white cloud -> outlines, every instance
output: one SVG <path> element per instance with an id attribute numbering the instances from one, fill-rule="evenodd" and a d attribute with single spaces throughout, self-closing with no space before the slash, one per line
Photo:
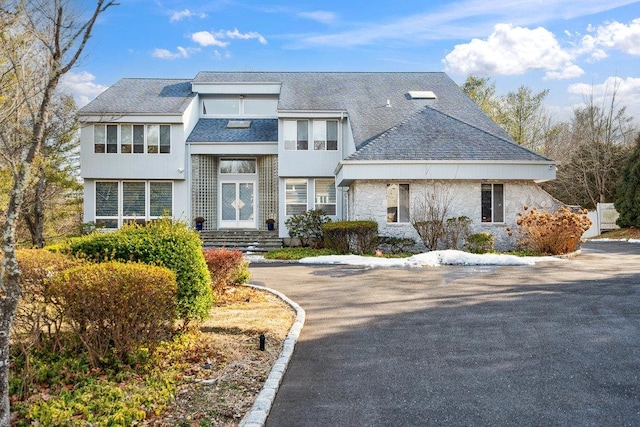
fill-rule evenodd
<path id="1" fill-rule="evenodd" d="M 621 107 L 623 106 L 627 107 L 627 113 L 632 116 L 636 116 L 640 115 L 640 78 L 632 77 L 628 77 L 625 79 L 618 77 L 608 77 L 605 81 L 599 84 L 592 84 L 580 83 L 569 85 L 567 91 L 571 94 L 581 96 L 586 99 L 593 95 L 595 102 L 608 102 L 615 91 L 617 101 Z"/>
<path id="2" fill-rule="evenodd" d="M 302 12 L 297 15 L 303 18 L 313 20 L 326 25 L 330 25 L 336 21 L 336 14 L 332 12 L 326 11 L 313 11 L 311 12 Z"/>
<path id="3" fill-rule="evenodd" d="M 96 77 L 90 73 L 86 72 L 75 73 L 73 72 L 69 72 L 62 77 L 58 87 L 61 92 L 72 95 L 74 98 L 79 109 L 84 106 L 105 90 L 107 89 L 107 86 L 94 83 Z"/>
<path id="4" fill-rule="evenodd" d="M 630 77 L 623 79 L 619 77 L 608 77 L 602 84 L 591 84 L 581 83 L 573 84 L 568 87 L 568 92 L 572 94 L 587 96 L 592 94 L 595 96 L 607 96 L 612 94 L 615 89 L 616 93 L 616 96 L 635 97 L 639 103 L 640 101 L 640 78 Z"/>
<path id="5" fill-rule="evenodd" d="M 593 33 L 583 37 L 581 44 L 584 51 L 593 51 L 592 58 L 599 59 L 606 57 L 602 48 L 613 49 L 617 49 L 625 53 L 632 55 L 640 55 L 640 18 L 636 18 L 627 25 L 617 22 L 610 22 L 598 27 L 594 27 L 590 26 L 587 30 Z"/>
<path id="6" fill-rule="evenodd" d="M 235 27 L 233 31 L 226 31 L 226 37 L 233 39 L 241 39 L 245 40 L 252 39 L 256 39 L 262 44 L 267 44 L 267 41 L 260 33 L 256 32 L 240 33 L 238 29 Z"/>
<path id="7" fill-rule="evenodd" d="M 207 31 L 201 31 L 199 32 L 193 33 L 191 37 L 193 41 L 205 47 L 210 46 L 226 47 L 228 44 L 228 42 L 225 42 L 218 39 L 219 35 L 217 34 L 215 35 Z"/>
<path id="8" fill-rule="evenodd" d="M 196 48 L 186 48 L 179 46 L 177 48 L 177 52 L 172 52 L 166 49 L 157 48 L 153 51 L 152 56 L 157 58 L 162 59 L 172 60 L 180 58 L 187 58 L 193 53 L 200 50 Z"/>
<path id="9" fill-rule="evenodd" d="M 192 17 L 205 18 L 207 15 L 204 13 L 195 13 L 189 10 L 190 9 L 186 9 L 181 11 L 175 12 L 173 13 L 170 18 L 170 22 L 174 22 L 183 20 L 183 19 Z"/>
<path id="10" fill-rule="evenodd" d="M 484 36 L 496 22 L 510 22 L 520 26 L 528 26 L 539 25 L 544 22 L 592 15 L 633 3 L 638 0 L 547 0 L 543 2 L 531 1 L 496 0 L 489 2 L 485 0 L 459 0 L 451 2 L 444 2 L 439 6 L 429 6 L 428 11 L 413 14 L 390 20 L 360 23 L 356 26 L 352 25 L 342 31 L 329 34 L 295 35 L 295 46 L 315 45 L 328 46 L 358 46 L 382 43 L 391 40 L 401 41 L 414 44 L 423 40 L 464 39 Z"/>
<path id="11" fill-rule="evenodd" d="M 486 40 L 474 39 L 469 43 L 456 45 L 451 53 L 443 59 L 449 71 L 465 75 L 475 74 L 486 75 L 519 75 L 532 70 L 546 70 L 546 79 L 572 78 L 583 74 L 583 70 L 572 62 L 572 54 L 561 48 L 554 35 L 543 27 L 532 29 L 514 26 L 510 24 L 496 24 L 493 32 Z"/>

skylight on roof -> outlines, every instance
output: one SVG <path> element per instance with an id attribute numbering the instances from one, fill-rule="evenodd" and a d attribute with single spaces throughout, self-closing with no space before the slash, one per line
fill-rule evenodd
<path id="1" fill-rule="evenodd" d="M 229 120 L 227 127 L 229 129 L 247 129 L 251 126 L 251 121 L 249 120 Z"/>
<path id="2" fill-rule="evenodd" d="M 430 91 L 408 91 L 409 95 L 411 99 L 436 99 L 436 96 L 434 92 Z"/>

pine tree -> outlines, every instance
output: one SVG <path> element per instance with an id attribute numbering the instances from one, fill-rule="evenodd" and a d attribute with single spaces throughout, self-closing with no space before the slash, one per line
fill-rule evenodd
<path id="1" fill-rule="evenodd" d="M 640 227 L 640 134 L 638 134 L 635 147 L 624 165 L 618 185 L 614 205 L 619 214 L 617 224 L 621 227 Z"/>

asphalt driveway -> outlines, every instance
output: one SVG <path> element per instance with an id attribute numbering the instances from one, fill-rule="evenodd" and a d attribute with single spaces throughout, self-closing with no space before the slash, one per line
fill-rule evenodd
<path id="1" fill-rule="evenodd" d="M 465 267 L 461 266 L 415 269 L 375 269 L 345 266 L 251 265 L 252 282 L 279 290 L 304 307 L 308 317 L 268 419 L 267 426 L 552 425 L 640 425 L 640 244 L 595 243 L 586 245 L 583 254 L 573 259 L 540 263 L 532 267 Z"/>

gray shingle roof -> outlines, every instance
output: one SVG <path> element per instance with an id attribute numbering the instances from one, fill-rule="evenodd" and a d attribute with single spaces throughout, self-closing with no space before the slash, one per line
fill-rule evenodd
<path id="1" fill-rule="evenodd" d="M 440 160 L 471 161 L 494 160 L 543 161 L 547 159 L 516 144 L 499 136 L 494 135 L 427 106 L 412 115 L 403 122 L 369 141 L 345 160 Z"/>
<path id="2" fill-rule="evenodd" d="M 400 123 L 427 105 L 434 109 L 475 127 L 499 138 L 510 140 L 509 136 L 477 107 L 444 72 L 389 72 L 293 72 L 289 73 L 269 72 L 200 72 L 193 81 L 197 83 L 234 82 L 278 82 L 282 84 L 278 109 L 283 110 L 317 111 L 322 110 L 346 111 L 349 115 L 355 142 L 358 147 Z M 435 92 L 437 100 L 411 100 L 408 95 L 408 91 L 428 91 Z M 387 99 L 391 106 L 386 108 Z"/>
<path id="3" fill-rule="evenodd" d="M 249 128 L 228 129 L 227 126 L 229 119 L 200 119 L 188 137 L 187 142 L 278 142 L 278 119 L 245 119 L 251 123 Z"/>
<path id="4" fill-rule="evenodd" d="M 505 131 L 489 118 L 445 73 L 326 72 L 200 72 L 193 80 L 175 79 L 122 79 L 81 110 L 79 114 L 182 114 L 195 95 L 191 90 L 191 83 L 251 83 L 268 82 L 282 84 L 278 107 L 279 111 L 334 111 L 348 114 L 357 151 L 349 159 L 374 159 L 381 160 L 402 159 L 515 160 L 536 161 L 548 159 L 517 146 Z M 223 123 L 212 119 L 201 119 L 189 137 L 189 142 L 242 141 L 277 141 L 277 128 L 271 120 L 264 123 L 254 120 L 249 130 L 221 128 Z M 436 100 L 410 99 L 408 91 L 432 91 L 437 96 Z"/>
<path id="5" fill-rule="evenodd" d="M 111 114 L 181 114 L 196 95 L 191 91 L 191 80 L 183 79 L 131 79 L 127 78 L 120 80 L 79 111 L 79 115 Z"/>

